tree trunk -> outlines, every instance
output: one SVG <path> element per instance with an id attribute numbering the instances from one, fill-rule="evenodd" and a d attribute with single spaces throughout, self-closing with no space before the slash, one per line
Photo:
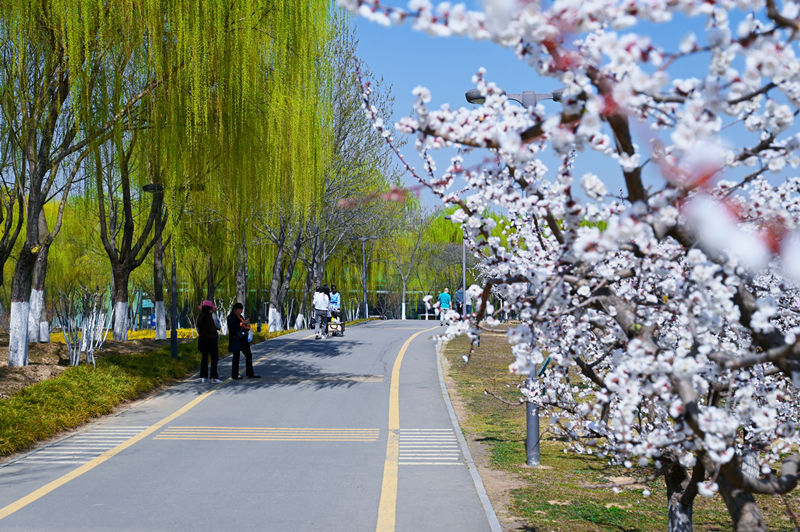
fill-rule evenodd
<path id="1" fill-rule="evenodd" d="M 668 532 L 691 532 L 693 528 L 692 518 L 693 514 L 693 497 L 685 497 L 685 491 L 689 484 L 690 480 L 685 468 L 677 463 L 673 462 L 667 467 L 665 475 L 668 503 Z"/>
<path id="2" fill-rule="evenodd" d="M 402 282 L 402 293 L 401 314 L 401 318 L 402 320 L 406 320 L 406 280 L 401 278 Z"/>
<path id="3" fill-rule="evenodd" d="M 283 279 L 283 258 L 285 251 L 285 227 L 282 225 L 280 235 L 278 241 L 274 242 L 276 246 L 276 252 L 272 270 L 269 293 L 268 328 L 270 332 L 283 330 L 282 317 L 282 313 L 283 301 L 281 297 L 281 286 Z"/>
<path id="4" fill-rule="evenodd" d="M 720 473 L 717 478 L 720 494 L 724 501 L 729 513 L 732 518 L 734 527 L 732 528 L 737 532 L 762 532 L 768 529 L 753 495 L 739 488 L 730 483 L 724 473 Z"/>
<path id="5" fill-rule="evenodd" d="M 164 291 L 163 287 L 164 279 L 164 272 L 163 259 L 164 247 L 162 243 L 162 237 L 159 233 L 154 249 L 153 270 L 154 298 L 155 326 L 156 330 L 156 340 L 166 340 L 166 317 L 164 303 Z"/>
<path id="6" fill-rule="evenodd" d="M 215 296 L 216 288 L 216 284 L 215 280 L 216 276 L 216 269 L 214 265 L 213 259 L 213 255 L 209 254 L 206 279 L 207 288 L 206 293 L 206 298 L 213 301 Z"/>
<path id="7" fill-rule="evenodd" d="M 248 276 L 248 254 L 246 241 L 243 239 L 240 243 L 236 255 L 236 291 L 237 301 L 243 305 L 246 310 L 247 308 Z"/>
<path id="8" fill-rule="evenodd" d="M 113 331 L 113 339 L 116 341 L 128 341 L 128 286 L 130 271 L 125 265 L 120 265 L 112 270 L 113 278 L 114 324 Z"/>
<path id="9" fill-rule="evenodd" d="M 28 325 L 33 272 L 40 248 L 38 224 L 28 223 L 26 229 L 26 238 L 15 266 L 11 289 L 11 302 L 9 332 L 9 367 L 27 366 L 28 362 Z M 41 196 L 34 191 L 29 195 L 27 214 L 27 220 L 38 219 L 42 205 Z"/>
<path id="10" fill-rule="evenodd" d="M 47 265 L 49 250 L 50 245 L 44 244 L 41 246 L 34 265 L 28 322 L 28 343 L 35 343 L 40 341 L 40 325 L 43 307 L 44 307 L 44 293 Z M 47 234 L 48 230 L 44 209 L 41 209 L 38 220 L 40 236 Z"/>

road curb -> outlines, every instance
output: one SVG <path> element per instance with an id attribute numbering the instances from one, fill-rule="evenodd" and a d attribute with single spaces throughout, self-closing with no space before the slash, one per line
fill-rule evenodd
<path id="1" fill-rule="evenodd" d="M 469 470 L 477 493 L 480 500 L 489 525 L 492 532 L 502 532 L 502 528 L 488 496 L 482 480 L 473 460 L 466 441 L 462 433 L 458 420 L 451 402 L 445 382 L 443 373 L 441 355 L 443 342 L 440 338 L 437 342 L 435 351 L 437 360 L 436 363 L 438 376 L 442 394 L 444 400 L 447 408 L 450 419 Z"/>

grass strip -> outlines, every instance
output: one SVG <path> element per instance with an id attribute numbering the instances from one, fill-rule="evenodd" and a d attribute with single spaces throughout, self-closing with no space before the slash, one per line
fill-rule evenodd
<path id="1" fill-rule="evenodd" d="M 609 466 L 606 461 L 591 455 L 577 455 L 568 451 L 566 442 L 557 440 L 547 433 L 549 415 L 543 413 L 540 420 L 542 469 L 526 467 L 525 437 L 526 433 L 524 406 L 508 406 L 483 391 L 487 389 L 509 401 L 516 402 L 520 396 L 517 386 L 522 378 L 509 373 L 508 366 L 514 359 L 505 336 L 485 334 L 468 365 L 463 363 L 462 356 L 469 351 L 469 342 L 464 336 L 447 343 L 443 355 L 447 360 L 448 374 L 455 386 L 455 395 L 467 412 L 467 419 L 458 420 L 468 439 L 474 439 L 487 446 L 490 468 L 505 472 L 508 508 L 495 508 L 500 516 L 506 515 L 514 530 L 601 531 L 667 530 L 667 505 L 666 492 L 662 478 L 640 484 L 637 488 L 625 487 L 615 494 L 610 488 L 591 488 L 586 486 L 608 485 L 610 481 L 641 478 L 629 469 Z M 694 529 L 701 531 L 730 530 L 731 522 L 720 495 L 711 498 L 697 497 L 694 507 Z M 779 497 L 756 496 L 769 530 L 794 530 L 794 526 Z M 796 513 L 800 507 L 800 496 L 796 491 L 786 497 L 790 505 Z M 498 500 L 489 483 L 488 488 L 493 501 Z M 644 487 L 651 491 L 649 498 L 643 495 Z"/>

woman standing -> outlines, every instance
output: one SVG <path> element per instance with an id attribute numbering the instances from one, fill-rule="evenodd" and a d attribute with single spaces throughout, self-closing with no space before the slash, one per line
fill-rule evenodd
<path id="1" fill-rule="evenodd" d="M 245 356 L 246 366 L 246 376 L 249 378 L 261 378 L 253 372 L 252 353 L 249 345 L 248 336 L 250 329 L 249 321 L 243 318 L 243 305 L 237 302 L 233 306 L 231 313 L 226 318 L 228 327 L 229 341 L 229 350 L 233 353 L 232 366 L 232 379 L 237 380 L 242 378 L 239 374 L 239 367 L 240 353 L 243 352 Z"/>
<path id="2" fill-rule="evenodd" d="M 200 313 L 197 321 L 198 343 L 198 347 L 201 353 L 201 360 L 200 377 L 202 382 L 206 382 L 209 377 L 209 370 L 208 365 L 210 357 L 210 383 L 217 383 L 221 382 L 218 376 L 218 328 L 216 327 L 213 312 L 217 309 L 211 300 L 204 300 L 200 306 Z"/>

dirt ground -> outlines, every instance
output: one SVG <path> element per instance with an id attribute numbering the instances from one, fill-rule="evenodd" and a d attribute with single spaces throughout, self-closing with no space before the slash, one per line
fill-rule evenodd
<path id="1" fill-rule="evenodd" d="M 475 434 L 465 431 L 464 435 L 474 462 L 479 472 L 485 488 L 503 530 L 509 532 L 515 532 L 526 529 L 527 523 L 514 517 L 508 510 L 511 501 L 510 492 L 514 489 L 525 485 L 522 481 L 506 473 L 490 467 L 489 452 L 485 443 L 479 441 Z M 449 365 L 448 359 L 443 356 L 441 360 L 446 384 L 450 395 L 451 401 L 463 430 L 468 414 L 465 407 L 457 392 L 456 385 L 448 373 Z"/>
<path id="2" fill-rule="evenodd" d="M 0 333 L 0 399 L 7 398 L 25 387 L 54 377 L 58 375 L 69 367 L 69 356 L 66 345 L 58 343 L 45 343 L 29 344 L 29 366 L 8 368 L 8 333 Z M 163 346 L 168 340 L 158 340 L 131 340 L 127 342 L 117 342 L 109 341 L 104 344 L 102 351 L 95 354 L 97 358 L 110 354 L 133 353 L 156 348 Z"/>

